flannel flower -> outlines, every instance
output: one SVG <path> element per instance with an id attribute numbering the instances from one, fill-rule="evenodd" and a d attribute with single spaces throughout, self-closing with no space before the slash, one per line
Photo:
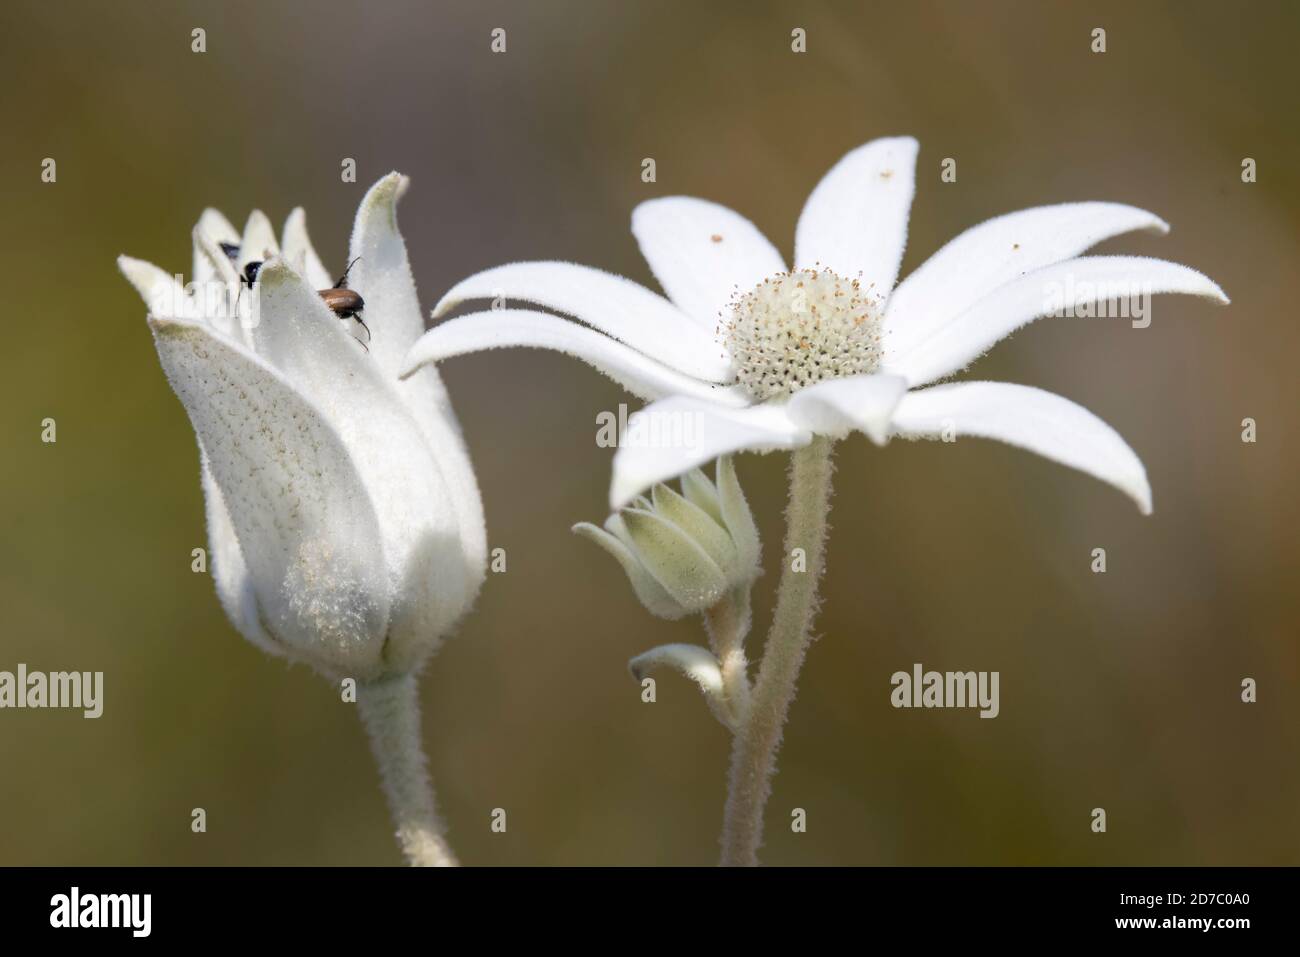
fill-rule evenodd
<path id="1" fill-rule="evenodd" d="M 149 304 L 148 320 L 165 374 L 191 419 L 199 445 L 212 571 L 223 608 L 237 630 L 264 651 L 307 663 L 326 674 L 371 682 L 415 672 L 474 600 L 485 576 L 486 541 L 482 506 L 472 468 L 445 390 L 435 369 L 399 381 L 398 364 L 423 330 L 423 321 L 395 210 L 407 178 L 392 173 L 375 184 L 360 203 L 351 240 L 349 287 L 363 294 L 369 338 L 355 320 L 336 318 L 317 292 L 335 285 L 310 243 L 301 208 L 290 214 L 279 244 L 265 215 L 254 210 L 241 237 L 220 213 L 207 209 L 194 230 L 194 275 L 189 286 L 151 264 L 121 256 L 119 268 Z M 240 282 L 245 264 L 264 260 L 254 287 Z"/>
<path id="2" fill-rule="evenodd" d="M 610 506 L 622 508 L 651 486 L 730 452 L 801 448 L 819 434 L 838 439 L 858 430 L 880 445 L 892 438 L 985 437 L 1018 446 L 1112 484 L 1150 513 L 1151 492 L 1143 463 L 1115 430 L 1084 408 L 1059 395 L 1023 385 L 974 381 L 934 384 L 961 370 L 1001 339 L 1042 315 L 1077 312 L 1117 294 L 1186 293 L 1228 301 L 1216 283 L 1189 267 L 1146 257 L 1080 255 L 1098 242 L 1135 230 L 1168 231 L 1165 222 L 1147 211 L 1111 202 L 1081 202 L 1034 208 L 997 217 L 961 233 L 896 286 L 913 194 L 917 141 L 902 137 L 875 140 L 850 152 L 825 175 L 806 202 L 796 229 L 793 270 L 751 222 L 726 207 L 696 198 L 672 197 L 644 201 L 633 213 L 632 230 L 667 298 L 614 274 L 565 262 L 522 262 L 485 270 L 455 285 L 433 311 L 437 318 L 465 300 L 505 297 L 564 313 L 573 320 L 529 309 L 503 308 L 449 319 L 425 333 L 406 358 L 404 375 L 455 355 L 515 345 L 563 351 L 592 365 L 650 403 L 639 415 L 692 423 L 689 442 L 625 444 L 615 454 Z"/>

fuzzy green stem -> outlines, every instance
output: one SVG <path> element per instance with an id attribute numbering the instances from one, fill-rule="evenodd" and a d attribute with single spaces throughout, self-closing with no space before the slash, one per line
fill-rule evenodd
<path id="1" fill-rule="evenodd" d="M 808 446 L 792 453 L 785 548 L 776 608 L 746 717 L 735 733 L 721 842 L 723 866 L 756 866 L 762 840 L 763 817 L 789 707 L 795 693 L 797 680 L 811 637 L 811 628 L 817 605 L 817 587 L 822 571 L 832 479 L 831 439 L 818 436 Z M 797 559 L 795 549 L 802 549 L 803 561 Z"/>
<path id="2" fill-rule="evenodd" d="M 745 719 L 749 706 L 750 685 L 747 672 L 748 663 L 744 649 L 744 642 L 752 623 L 749 583 L 732 590 L 717 604 L 703 613 L 712 651 L 720 664 L 726 712 L 732 719 L 731 727 Z"/>
<path id="3" fill-rule="evenodd" d="M 366 728 L 395 825 L 398 842 L 411 866 L 456 866 L 458 862 L 443 836 L 445 829 L 436 811 L 433 789 L 421 743 L 417 681 L 414 675 L 404 675 L 358 686 L 357 702 L 362 720 Z"/>

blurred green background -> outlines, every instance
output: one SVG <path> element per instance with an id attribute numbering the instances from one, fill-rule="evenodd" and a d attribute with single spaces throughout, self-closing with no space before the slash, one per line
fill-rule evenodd
<path id="1" fill-rule="evenodd" d="M 1174 226 L 1169 237 L 1133 236 L 1102 247 L 1185 262 L 1221 282 L 1233 305 L 1162 297 L 1145 331 L 1122 322 L 1042 321 L 996 348 L 971 374 L 1048 387 L 1114 424 L 1147 463 L 1157 508 L 1148 520 L 1108 486 L 996 443 L 897 443 L 881 451 L 860 437 L 841 446 L 823 614 L 789 725 L 769 813 L 765 861 L 776 864 L 1300 864 L 1300 658 L 1297 654 L 1296 438 L 1300 208 L 1295 5 L 1276 3 L 340 3 L 58 4 L 7 1 L 1 13 L 6 337 L 1 376 L 0 667 L 105 672 L 104 717 L 52 711 L 0 711 L 0 864 L 393 864 L 400 860 L 358 720 L 324 681 L 259 654 L 225 623 L 208 577 L 190 572 L 190 549 L 206 543 L 193 435 L 157 364 L 140 301 L 114 267 L 119 252 L 188 271 L 192 222 L 210 204 L 241 222 L 254 205 L 278 222 L 301 203 L 328 268 L 340 269 L 356 204 L 371 181 L 394 168 L 414 177 L 400 216 L 426 308 L 459 277 L 510 259 L 570 258 L 654 283 L 627 228 L 636 203 L 668 193 L 704 196 L 743 211 L 787 254 L 808 191 L 845 151 L 878 135 L 913 133 L 922 143 L 904 274 L 959 231 L 997 213 L 1045 203 L 1102 198 L 1151 208 Z M 642 704 L 624 662 L 655 643 L 701 640 L 695 623 L 651 620 L 612 561 L 567 531 L 573 521 L 604 518 L 610 453 L 594 445 L 595 413 L 631 399 L 586 366 L 552 354 L 511 351 L 455 359 L 443 366 L 481 478 L 492 545 L 508 549 L 508 565 L 422 679 L 426 745 L 453 844 L 467 864 L 707 864 L 715 861 L 729 739 L 688 683 L 663 675 L 656 705 Z M 891 709 L 889 675 L 918 661 L 938 670 L 1000 670 L 1002 715 Z M 755 658 L 776 578 L 785 479 L 780 456 L 744 457 L 738 467 L 765 534 Z M 508 53 L 489 53 L 489 31 L 507 28 Z M 1107 548 L 1109 573 L 1089 572 L 1092 548 Z M 808 833 L 790 833 L 790 808 L 807 809 Z M 190 809 L 207 809 L 208 833 L 190 833 Z M 1109 832 L 1091 834 L 1089 812 L 1106 807 Z M 1238 700 L 1245 676 L 1259 681 L 1258 704 Z M 345 156 L 358 159 L 358 184 L 339 182 Z M 939 182 L 942 158 L 958 159 L 958 182 Z M 1242 158 L 1257 159 L 1259 183 L 1240 182 Z M 789 52 L 793 27 L 807 29 L 808 53 Z M 39 441 L 44 417 L 58 420 L 58 444 Z M 58 160 L 56 185 L 39 181 L 44 156 Z M 1107 29 L 1107 53 L 1090 53 L 1090 30 Z M 508 810 L 508 833 L 489 831 L 494 807 Z M 1239 441 L 1245 416 L 1258 420 L 1258 443 Z M 640 181 L 641 158 L 656 158 L 658 182 Z M 190 52 L 192 28 L 207 29 L 207 53 Z"/>

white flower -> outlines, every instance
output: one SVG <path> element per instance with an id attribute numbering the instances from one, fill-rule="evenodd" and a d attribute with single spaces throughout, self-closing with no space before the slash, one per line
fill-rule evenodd
<path id="1" fill-rule="evenodd" d="M 624 445 L 615 456 L 610 503 L 618 509 L 649 486 L 728 452 L 801 448 L 817 433 L 839 438 L 857 429 L 881 445 L 895 434 L 913 439 L 973 435 L 1017 445 L 1111 483 L 1131 496 L 1145 514 L 1151 511 L 1151 492 L 1142 462 L 1117 433 L 1087 410 L 1060 396 L 1030 387 L 996 382 L 933 383 L 964 368 L 1003 337 L 1046 313 L 1065 313 L 1117 295 L 1146 297 L 1155 292 L 1189 293 L 1228 301 L 1217 284 L 1190 268 L 1150 258 L 1079 255 L 1097 242 L 1137 229 L 1168 231 L 1155 215 L 1123 204 L 1086 202 L 1034 208 L 991 219 L 957 236 L 895 288 L 905 242 L 918 144 L 912 137 L 877 139 L 849 153 L 822 179 L 807 201 L 797 225 L 793 273 L 752 223 L 730 209 L 697 198 L 671 197 L 644 202 L 633 212 L 632 231 L 669 300 L 614 274 L 562 262 L 515 263 L 487 270 L 456 284 L 433 311 L 438 317 L 464 300 L 501 296 L 538 304 L 575 317 L 579 323 L 526 309 L 501 309 L 454 318 L 427 332 L 407 357 L 407 373 L 441 359 L 482 349 L 515 346 L 555 349 L 580 357 L 652 404 L 644 412 L 695 419 L 694 441 L 665 446 Z"/>
<path id="2" fill-rule="evenodd" d="M 354 319 L 338 319 L 317 293 L 335 284 L 310 244 L 300 208 L 289 216 L 280 246 L 264 214 L 252 212 L 242 237 L 214 210 L 205 211 L 194 232 L 194 281 L 188 288 L 153 265 L 121 256 L 119 267 L 146 300 L 161 364 L 198 434 L 212 571 L 223 607 L 238 631 L 264 650 L 308 663 L 325 673 L 369 682 L 414 671 L 473 602 L 485 576 L 485 528 L 477 484 L 447 395 L 434 369 L 398 380 L 399 364 L 424 327 L 395 208 L 409 181 L 392 173 L 371 187 L 358 209 L 349 256 L 348 287 L 362 296 L 370 340 Z M 255 322 L 232 323 L 225 317 L 224 290 L 237 290 L 241 300 L 259 299 Z M 241 289 L 239 273 L 250 260 L 265 260 L 254 289 Z"/>

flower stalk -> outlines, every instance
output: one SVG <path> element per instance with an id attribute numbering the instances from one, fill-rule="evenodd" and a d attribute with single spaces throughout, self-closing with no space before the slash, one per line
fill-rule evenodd
<path id="1" fill-rule="evenodd" d="M 732 590 L 714 606 L 704 612 L 703 616 L 711 649 L 719 665 L 722 685 L 722 697 L 731 720 L 728 726 L 734 728 L 746 719 L 749 707 L 750 686 L 747 657 L 744 650 L 744 641 L 750 629 L 752 619 L 750 590 L 748 586 Z"/>
<path id="2" fill-rule="evenodd" d="M 432 785 L 421 743 L 417 683 L 414 675 L 406 674 L 358 686 L 357 702 L 362 720 L 366 728 L 396 829 L 398 843 L 411 866 L 458 866 L 458 861 L 445 839 L 445 826 L 437 814 Z"/>
<path id="3" fill-rule="evenodd" d="M 784 559 L 775 612 L 759 671 L 745 714 L 735 731 L 722 835 L 721 866 L 756 866 L 762 838 L 763 816 L 790 703 L 794 698 L 798 676 L 811 638 L 811 629 L 817 606 L 817 589 L 823 566 L 833 467 L 831 458 L 832 440 L 819 435 L 809 445 L 792 453 Z M 794 561 L 795 549 L 803 550 L 804 562 Z"/>

